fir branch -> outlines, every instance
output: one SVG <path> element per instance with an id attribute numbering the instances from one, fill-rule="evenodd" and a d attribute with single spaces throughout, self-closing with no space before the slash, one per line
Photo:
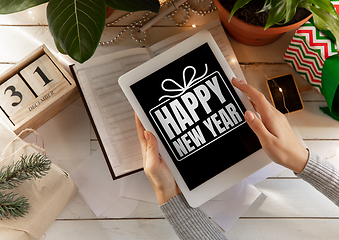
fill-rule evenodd
<path id="1" fill-rule="evenodd" d="M 15 218 L 20 217 L 24 217 L 24 215 L 28 213 L 30 206 L 28 202 L 28 198 L 22 197 L 14 198 L 18 195 L 11 192 L 12 193 L 6 193 L 0 192 L 0 220 L 1 220 L 5 218 L 9 219 L 11 216 Z"/>
<path id="2" fill-rule="evenodd" d="M 21 159 L 15 163 L 11 165 L 2 167 L 0 171 L 0 189 L 4 190 L 5 189 L 12 189 L 20 185 L 23 181 L 28 180 L 39 178 L 46 175 L 50 168 L 51 162 L 45 155 L 39 154 L 32 154 L 28 156 L 27 155 L 21 156 Z"/>

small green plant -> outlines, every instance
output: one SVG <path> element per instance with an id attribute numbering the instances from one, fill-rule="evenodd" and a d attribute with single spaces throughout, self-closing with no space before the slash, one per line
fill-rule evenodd
<path id="1" fill-rule="evenodd" d="M 51 162 L 45 155 L 37 154 L 33 154 L 28 156 L 21 156 L 21 159 L 15 163 L 11 165 L 2 167 L 0 171 L 0 219 L 14 217 L 14 218 L 21 217 L 28 213 L 30 206 L 28 202 L 28 199 L 23 196 L 17 197 L 18 194 L 11 192 L 7 191 L 18 186 L 25 181 L 33 179 L 41 178 L 47 174 L 51 167 Z"/>
<path id="2" fill-rule="evenodd" d="M 108 0 L 96 0 L 94 1 L 84 0 L 6 0 L 0 0 L 0 14 L 9 14 L 25 10 L 44 3 L 48 3 L 47 10 L 47 16 L 49 28 L 58 49 L 62 53 L 67 54 L 76 61 L 82 63 L 88 60 L 94 53 L 100 41 L 101 36 L 105 26 L 106 12 L 106 6 L 119 10 L 130 11 L 137 11 L 146 10 L 158 12 L 160 7 L 158 0 Z"/>
<path id="3" fill-rule="evenodd" d="M 339 18 L 337 13 L 333 5 L 330 0 L 265 0 L 265 3 L 263 7 L 259 12 L 269 11 L 268 18 L 265 28 L 266 29 L 276 24 L 287 23 L 292 19 L 296 12 L 297 8 L 304 8 L 311 12 L 313 15 L 314 22 L 316 27 L 321 30 L 327 30 L 331 32 L 334 36 L 338 44 L 339 40 Z M 230 20 L 233 15 L 238 9 L 243 7 L 252 0 L 237 0 L 232 10 L 230 16 Z"/>

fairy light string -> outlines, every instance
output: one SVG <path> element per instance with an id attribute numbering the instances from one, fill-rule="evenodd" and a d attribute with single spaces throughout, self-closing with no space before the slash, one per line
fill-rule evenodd
<path id="1" fill-rule="evenodd" d="M 287 109 L 286 101 L 283 89 L 278 85 L 274 78 L 268 78 L 264 71 L 263 72 L 264 76 L 265 74 L 266 79 L 272 80 L 275 86 L 276 86 L 282 97 L 283 105 L 288 115 L 290 112 L 288 108 Z"/>
<path id="2" fill-rule="evenodd" d="M 187 24 L 190 18 L 191 12 L 200 16 L 204 16 L 207 14 L 211 13 L 217 9 L 212 0 L 192 0 L 186 2 L 177 8 L 171 13 L 164 17 L 169 19 L 177 26 L 181 26 Z M 107 46 L 116 43 L 119 38 L 124 34 L 129 31 L 132 39 L 139 43 L 145 42 L 147 39 L 147 31 L 142 32 L 138 30 L 146 23 L 158 14 L 147 11 L 143 15 L 141 19 L 133 22 L 129 24 L 114 37 L 107 41 L 103 41 L 99 43 L 99 46 Z M 111 22 L 106 24 L 106 27 L 110 27 L 115 25 L 125 19 L 133 15 L 133 12 L 128 12 L 115 20 Z M 164 11 L 168 7 L 176 2 L 175 0 L 168 1 L 160 1 L 160 12 Z M 183 20 L 178 21 L 175 16 L 180 14 L 182 12 Z M 208 2 L 207 10 L 203 10 L 199 9 L 203 6 L 207 5 Z M 199 5 L 197 9 L 191 6 L 193 5 L 195 6 Z M 194 23 L 192 27 L 196 26 Z"/>

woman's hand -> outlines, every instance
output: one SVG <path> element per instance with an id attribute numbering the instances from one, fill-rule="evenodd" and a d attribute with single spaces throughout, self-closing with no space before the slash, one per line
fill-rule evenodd
<path id="1" fill-rule="evenodd" d="M 143 164 L 144 170 L 147 176 L 151 182 L 155 191 L 159 205 L 163 204 L 177 195 L 181 193 L 181 192 L 168 168 L 168 167 L 159 154 L 158 148 L 158 144 L 156 139 L 152 133 L 145 130 L 137 115 L 135 115 L 137 130 L 142 152 L 143 158 Z"/>
<path id="2" fill-rule="evenodd" d="M 298 173 L 302 172 L 308 160 L 308 151 L 302 145 L 295 135 L 288 122 L 285 116 L 271 105 L 266 99 L 264 95 L 251 86 L 242 81 L 232 78 L 232 84 L 248 96 L 254 108 L 261 115 L 261 120 L 254 114 L 250 111 L 245 111 L 245 118 L 248 124 L 258 137 L 263 148 L 267 155 L 275 162 L 290 169 L 295 172 Z"/>

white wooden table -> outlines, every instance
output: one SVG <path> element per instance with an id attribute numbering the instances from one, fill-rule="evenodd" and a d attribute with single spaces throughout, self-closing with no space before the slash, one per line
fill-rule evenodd
<path id="1" fill-rule="evenodd" d="M 262 193 L 226 235 L 230 239 L 285 239 L 337 239 L 339 234 L 339 209 L 331 202 L 302 180 L 295 177 L 291 171 L 285 170 L 255 185 Z M 52 240 L 61 239 L 65 240 L 120 239 L 178 239 L 156 204 L 140 201 L 135 211 L 128 217 L 121 219 L 96 218 L 78 194 L 48 230 L 42 239 Z M 45 15 L 46 4 L 28 11 L 8 16 L 0 16 L 0 74 L 38 47 L 43 44 L 56 53 L 52 37 L 49 32 Z M 327 105 L 324 98 L 314 90 L 301 95 L 306 109 L 302 111 L 290 114 L 289 117 L 297 128 L 307 145 L 313 150 L 334 163 L 339 164 L 339 123 L 322 113 L 318 107 Z M 243 45 L 230 38 L 232 46 L 248 82 L 269 97 L 265 82 L 266 78 L 288 73 L 293 73 L 299 87 L 307 85 L 306 81 L 301 78 L 295 71 L 284 62 L 283 55 L 294 33 L 290 31 L 273 44 L 261 47 L 252 47 Z M 148 30 L 149 39 L 144 45 L 151 45 L 174 34 L 191 29 L 190 25 L 195 24 L 199 25 L 219 17 L 217 12 L 204 17 L 193 15 L 186 27 L 176 27 L 166 18 Z M 135 42 L 128 36 L 123 36 L 117 45 L 98 49 L 96 55 L 99 55 L 132 47 L 139 47 L 143 45 Z M 90 136 L 84 146 L 89 147 L 88 152 L 94 152 L 99 147 L 87 118 L 79 119 Z M 119 25 L 106 29 L 103 36 L 104 41 L 113 37 L 127 24 L 133 20 L 126 19 Z M 59 165 L 69 172 L 85 159 L 80 158 L 58 161 Z M 84 111 L 82 101 L 78 100 L 68 108 L 77 107 L 80 111 Z M 61 123 L 67 120 L 62 117 L 66 109 L 53 119 Z M 108 20 L 113 20 L 121 16 L 123 12 L 116 11 Z M 135 14 L 133 18 L 138 19 L 142 14 Z"/>

